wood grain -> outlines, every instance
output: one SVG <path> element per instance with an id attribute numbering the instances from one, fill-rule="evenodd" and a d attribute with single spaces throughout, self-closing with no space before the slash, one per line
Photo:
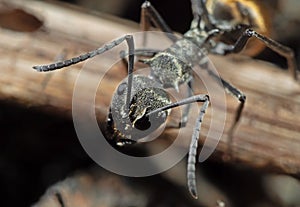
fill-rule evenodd
<path id="1" fill-rule="evenodd" d="M 58 55 L 66 51 L 66 59 L 96 48 L 122 35 L 138 31 L 138 25 L 133 23 L 112 17 L 89 14 L 88 12 L 64 5 L 52 4 L 36 1 L 27 1 L 26 5 L 21 4 L 20 1 L 15 1 L 16 7 L 24 10 L 40 19 L 43 23 L 43 27 L 33 32 L 18 32 L 7 29 L 1 29 L 0 38 L 1 67 L 0 74 L 0 99 L 13 101 L 29 107 L 38 107 L 42 110 L 71 118 L 72 100 L 74 85 L 80 73 L 86 80 L 85 85 L 79 85 L 82 89 L 82 94 L 86 94 L 93 90 L 93 84 L 99 82 L 97 74 L 103 74 L 115 60 L 118 55 L 119 49 L 94 61 L 92 60 L 85 64 L 85 68 L 89 68 L 88 72 L 81 72 L 83 63 L 59 71 L 48 73 L 39 73 L 31 69 L 33 65 L 52 63 Z M 235 159 L 223 159 L 228 155 L 227 142 L 227 132 L 233 118 L 238 102 L 232 97 L 227 94 L 226 99 L 227 108 L 225 129 L 220 142 L 214 154 L 214 159 L 243 164 L 250 167 L 263 169 L 272 172 L 277 172 L 299 177 L 300 173 L 300 85 L 290 78 L 288 73 L 268 63 L 247 58 L 219 57 L 212 56 L 213 63 L 222 77 L 235 85 L 247 95 L 246 107 L 238 127 L 234 134 L 234 142 L 232 146 L 233 154 Z M 120 71 L 118 72 L 109 72 L 103 80 L 97 93 L 96 103 L 101 115 L 99 119 L 102 123 L 107 111 L 111 96 L 120 80 L 126 76 L 126 69 L 120 62 L 109 71 Z M 210 126 L 209 121 L 205 121 L 201 135 L 204 138 Z M 171 129 L 166 132 L 171 137 L 177 134 L 178 129 Z M 83 95 L 82 104 L 83 110 L 86 102 Z M 186 135 L 188 141 L 192 130 L 190 130 Z M 51 77 L 45 86 L 45 79 L 49 78 L 50 73 Z M 210 120 L 210 112 L 208 111 L 207 120 Z M 166 139 L 166 145 L 170 141 Z"/>

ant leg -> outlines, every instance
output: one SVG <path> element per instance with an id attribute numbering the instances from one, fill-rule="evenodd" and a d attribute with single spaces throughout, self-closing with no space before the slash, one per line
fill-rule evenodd
<path id="1" fill-rule="evenodd" d="M 235 117 L 233 122 L 229 129 L 228 134 L 228 144 L 229 154 L 231 154 L 231 145 L 233 141 L 233 134 L 238 122 L 239 122 L 245 103 L 246 99 L 246 95 L 238 89 L 217 75 L 207 67 L 201 67 L 207 70 L 208 74 L 214 78 L 220 85 L 226 89 L 226 92 L 230 94 L 234 97 L 239 101 L 239 105 L 237 109 L 236 110 Z"/>
<path id="2" fill-rule="evenodd" d="M 144 31 L 148 31 L 150 30 L 151 22 L 158 28 L 162 31 L 166 33 L 167 37 L 173 42 L 176 42 L 178 38 L 175 36 L 173 32 L 161 16 L 157 11 L 151 4 L 149 1 L 146 1 L 142 4 L 141 9 L 141 18 L 140 22 L 141 30 Z M 144 35 L 144 44 L 142 45 L 146 45 L 146 32 Z"/>
<path id="3" fill-rule="evenodd" d="M 237 53 L 241 51 L 243 49 L 247 42 L 251 37 L 254 37 L 264 43 L 264 44 L 275 52 L 286 58 L 288 67 L 288 69 L 292 77 L 296 80 L 298 79 L 297 74 L 297 67 L 294 52 L 290 48 L 283 45 L 278 42 L 271 39 L 262 35 L 251 29 L 247 28 L 245 28 L 245 30 L 242 34 L 238 39 L 234 45 L 233 45 L 224 52 L 229 53 Z"/>
<path id="4" fill-rule="evenodd" d="M 162 51 L 160 50 L 152 49 L 148 49 L 144 48 L 146 49 L 138 49 L 134 50 L 134 55 L 137 56 L 152 57 L 158 53 Z M 129 54 L 125 52 L 127 51 L 122 50 L 121 52 L 120 50 L 120 58 L 121 58 L 124 65 L 128 68 L 128 62 L 126 58 L 126 56 Z M 137 60 L 141 62 L 143 61 L 141 60 Z"/>
<path id="5" fill-rule="evenodd" d="M 162 107 L 154 110 L 145 115 L 147 116 L 172 108 L 180 106 L 197 102 L 205 102 L 202 106 L 194 127 L 191 141 L 189 149 L 187 167 L 187 183 L 189 190 L 191 194 L 194 198 L 197 198 L 196 177 L 195 173 L 196 169 L 195 167 L 196 161 L 196 157 L 198 144 L 199 136 L 201 130 L 201 126 L 207 107 L 208 109 L 209 101 L 209 96 L 207 95 L 200 94 L 198 95 L 192 96 L 182 100 Z"/>
<path id="6" fill-rule="evenodd" d="M 207 95 L 206 98 L 201 100 L 201 101 L 205 101 L 204 102 L 203 106 L 202 106 L 194 127 L 192 138 L 190 145 L 188 157 L 187 170 L 187 182 L 188 188 L 192 196 L 193 196 L 196 200 L 198 196 L 197 194 L 196 175 L 195 173 L 196 169 L 195 164 L 196 166 L 196 157 L 198 144 L 199 136 L 204 115 L 209 104 L 209 98 Z"/>
<path id="7" fill-rule="evenodd" d="M 203 8 L 201 3 L 200 1 L 202 0 L 191 0 L 191 5 L 193 16 L 194 14 L 194 19 L 199 18 L 203 12 L 202 8 Z"/>
<path id="8" fill-rule="evenodd" d="M 209 30 L 214 29 L 216 28 L 212 21 L 214 19 L 211 19 L 206 7 L 205 2 L 204 0 L 191 0 L 191 5 L 192 11 L 194 18 L 192 23 L 192 27 L 200 27 L 200 20 L 202 20 L 204 21 L 206 26 Z"/>
<path id="9" fill-rule="evenodd" d="M 146 49 L 136 49 L 134 50 L 134 54 L 135 56 L 139 56 L 152 57 L 158 53 L 162 51 L 161 50 L 155 49 L 150 49 L 144 48 Z M 125 53 L 127 52 L 123 50 L 121 51 L 120 52 L 120 58 L 125 59 L 125 58 L 128 54 L 129 53 Z"/>
<path id="10" fill-rule="evenodd" d="M 229 129 L 228 134 L 228 145 L 231 152 L 231 145 L 233 142 L 233 134 L 236 127 L 241 117 L 242 111 L 243 111 L 246 99 L 246 95 L 242 93 L 242 92 L 232 85 L 223 79 L 221 77 L 221 81 L 223 85 L 227 92 L 234 96 L 239 102 L 238 108 L 236 109 L 234 121 Z"/>
<path id="11" fill-rule="evenodd" d="M 120 44 L 124 41 L 126 41 L 128 46 L 129 59 L 128 70 L 128 77 L 127 88 L 128 88 L 126 100 L 126 110 L 129 110 L 129 106 L 131 94 L 132 86 L 132 76 L 134 60 L 134 43 L 133 36 L 131 35 L 125 35 L 125 36 L 106 44 L 103 46 L 97 49 L 73 58 L 55 63 L 47 65 L 35 66 L 32 68 L 40 72 L 43 72 L 55 70 L 69 66 L 84 61 L 97 55 L 99 55 L 111 49 Z"/>
<path id="12" fill-rule="evenodd" d="M 54 195 L 56 198 L 61 207 L 65 207 L 64 200 L 61 193 L 58 191 L 55 193 L 54 194 Z"/>
<path id="13" fill-rule="evenodd" d="M 55 70 L 62 68 L 82 62 L 97 55 L 99 55 L 107 51 L 120 44 L 124 41 L 126 40 L 130 51 L 134 51 L 134 47 L 133 49 L 130 48 L 134 46 L 128 42 L 131 42 L 128 40 L 132 39 L 132 35 L 125 35 L 125 36 L 106 44 L 104 46 L 97 49 L 67 60 L 61 61 L 51 64 L 47 65 L 33 66 L 33 69 L 37 70 L 39 72 L 45 72 Z"/>
<path id="14" fill-rule="evenodd" d="M 42 86 L 42 90 L 46 90 L 45 89 L 47 86 L 53 75 L 53 73 L 48 73 L 45 77 L 41 84 Z M 64 59 L 67 53 L 67 52 L 68 51 L 64 50 L 53 60 L 56 61 L 60 61 Z"/>

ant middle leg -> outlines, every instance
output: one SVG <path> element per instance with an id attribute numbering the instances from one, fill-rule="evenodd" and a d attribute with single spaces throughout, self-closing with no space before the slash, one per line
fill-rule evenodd
<path id="1" fill-rule="evenodd" d="M 141 7 L 141 11 L 140 26 L 142 31 L 148 31 L 150 30 L 151 22 L 155 25 L 154 26 L 161 30 L 161 31 L 166 33 L 166 35 L 172 42 L 176 42 L 178 39 L 174 34 L 173 32 L 161 16 L 157 11 L 151 4 L 149 1 L 145 1 L 142 5 Z M 147 36 L 145 32 L 143 39 L 143 45 L 146 45 Z"/>
<path id="2" fill-rule="evenodd" d="M 220 85 L 225 88 L 226 92 L 230 94 L 239 101 L 239 104 L 236 110 L 235 115 L 233 122 L 230 127 L 228 133 L 228 138 L 227 142 L 228 145 L 229 155 L 232 154 L 232 150 L 233 136 L 235 129 L 241 117 L 244 107 L 246 100 L 246 95 L 234 86 L 216 74 L 207 67 L 203 67 L 206 71 L 207 69 L 208 74 L 215 79 L 218 83 Z"/>
<path id="3" fill-rule="evenodd" d="M 142 48 L 144 49 L 135 49 L 134 51 L 134 55 L 137 56 L 152 57 L 158 53 L 162 51 L 158 49 Z M 129 53 L 125 53 L 127 52 L 123 50 L 121 51 L 120 52 L 120 57 L 121 59 L 125 59 L 128 54 Z"/>
<path id="4" fill-rule="evenodd" d="M 149 49 L 146 48 L 142 49 L 135 49 L 134 51 L 134 55 L 136 56 L 140 56 L 149 57 L 149 58 L 154 56 L 158 53 L 162 51 L 161 50 L 153 49 Z M 126 58 L 128 55 L 128 53 L 126 51 L 122 50 L 119 55 L 122 60 L 123 64 L 128 68 L 128 62 Z M 137 60 L 140 62 L 142 62 L 142 60 Z"/>

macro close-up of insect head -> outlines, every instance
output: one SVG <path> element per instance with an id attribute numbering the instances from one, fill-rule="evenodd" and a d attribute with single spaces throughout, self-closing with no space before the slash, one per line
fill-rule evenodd
<path id="1" fill-rule="evenodd" d="M 300 29 L 299 2 L 295 0 L 166 0 L 130 1 L 78 0 L 60 1 L 26 0 L 1 1 L 0 3 L 0 16 L 2 64 L 0 79 L 0 124 L 2 133 L 0 156 L 0 203 L 4 206 L 64 207 L 73 206 L 146 206 L 260 207 L 300 207 L 300 71 Z"/>

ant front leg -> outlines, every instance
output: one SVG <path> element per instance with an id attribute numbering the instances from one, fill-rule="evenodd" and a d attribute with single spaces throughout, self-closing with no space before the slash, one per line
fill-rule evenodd
<path id="1" fill-rule="evenodd" d="M 237 53 L 241 51 L 245 46 L 248 40 L 253 37 L 259 40 L 275 52 L 282 56 L 286 58 L 287 62 L 288 69 L 293 79 L 297 80 L 298 79 L 297 72 L 297 67 L 294 53 L 292 49 L 283 45 L 278 42 L 271 39 L 262 35 L 251 29 L 244 27 L 244 31 L 238 39 L 235 44 L 230 47 L 226 49 L 225 53 Z M 239 26 L 243 27 L 242 25 Z"/>
<path id="2" fill-rule="evenodd" d="M 187 168 L 187 182 L 188 188 L 192 196 L 196 199 L 198 198 L 197 192 L 196 177 L 196 158 L 198 143 L 201 127 L 202 122 L 207 108 L 208 108 L 209 102 L 209 96 L 207 95 L 203 97 L 203 95 L 201 95 L 196 97 L 200 98 L 196 101 L 199 102 L 199 101 L 204 102 L 204 103 L 201 108 L 197 119 L 194 128 L 192 137 L 189 150 Z"/>
<path id="3" fill-rule="evenodd" d="M 201 94 L 189 97 L 177 102 L 169 104 L 160 108 L 154 110 L 145 115 L 149 116 L 152 114 L 158 113 L 172 108 L 197 102 L 203 102 L 203 104 L 197 117 L 193 131 L 191 142 L 189 148 L 187 167 L 187 182 L 188 188 L 191 194 L 194 198 L 197 198 L 196 172 L 196 159 L 198 143 L 202 122 L 206 111 L 209 105 L 209 96 L 207 95 L 206 95 Z"/>
<path id="4" fill-rule="evenodd" d="M 129 59 L 128 70 L 127 94 L 126 101 L 126 110 L 129 110 L 129 106 L 131 94 L 132 84 L 132 76 L 134 60 L 134 49 L 135 51 L 133 36 L 131 35 L 125 35 L 125 36 L 106 44 L 103 46 L 97 49 L 67 60 L 61 61 L 47 65 L 33 66 L 33 69 L 37 70 L 39 72 L 45 72 L 59 69 L 82 62 L 90 58 L 94 57 L 103 53 L 111 49 L 125 41 L 127 42 L 128 48 Z"/>
<path id="5" fill-rule="evenodd" d="M 42 86 L 42 90 L 45 90 L 49 82 L 54 74 L 52 73 L 48 73 L 45 77 L 41 84 Z M 61 53 L 56 56 L 58 57 L 55 57 L 55 61 L 60 61 L 64 59 L 66 57 L 67 51 L 64 49 Z"/>

